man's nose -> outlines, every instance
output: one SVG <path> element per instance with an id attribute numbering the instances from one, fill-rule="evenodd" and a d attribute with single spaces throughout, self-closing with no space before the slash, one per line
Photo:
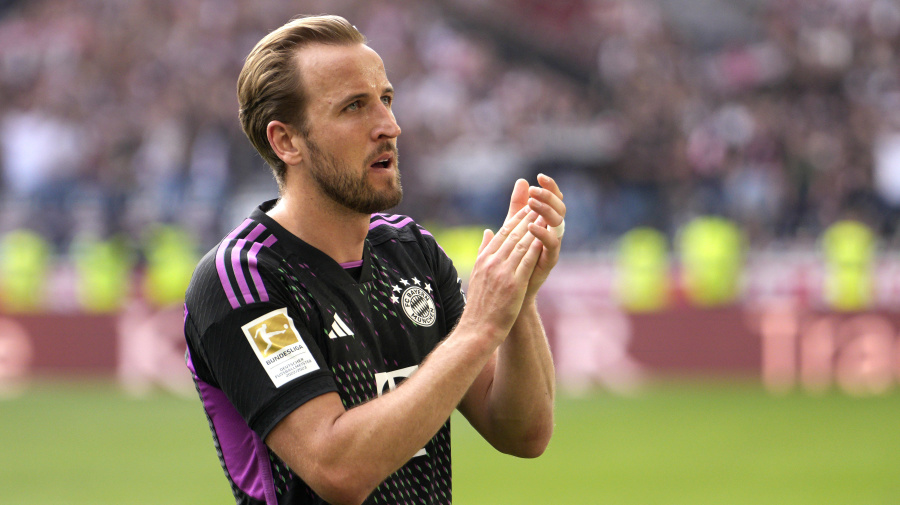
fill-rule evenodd
<path id="1" fill-rule="evenodd" d="M 379 109 L 379 114 L 377 120 L 377 124 L 373 130 L 373 140 L 377 140 L 385 138 L 395 138 L 399 136 L 401 132 L 401 130 L 391 109 L 387 105 L 382 105 Z"/>

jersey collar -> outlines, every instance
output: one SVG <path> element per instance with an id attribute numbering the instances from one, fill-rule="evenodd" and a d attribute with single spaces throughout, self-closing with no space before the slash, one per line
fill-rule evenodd
<path id="1" fill-rule="evenodd" d="M 278 201 L 273 199 L 265 202 L 251 212 L 249 218 L 262 224 L 272 231 L 278 240 L 271 248 L 287 258 L 295 257 L 299 262 L 307 264 L 316 276 L 323 276 L 339 284 L 361 284 L 372 280 L 372 264 L 369 239 L 365 240 L 362 258 L 362 269 L 358 281 L 330 256 L 304 241 L 284 228 L 276 221 L 266 214 Z"/>

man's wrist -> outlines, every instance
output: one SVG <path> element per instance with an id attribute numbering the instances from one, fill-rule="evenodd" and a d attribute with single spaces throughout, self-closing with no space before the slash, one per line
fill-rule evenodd
<path id="1" fill-rule="evenodd" d="M 526 296 L 523 302 L 521 309 L 514 325 L 514 327 L 519 324 L 530 320 L 532 315 L 538 315 L 536 295 Z"/>
<path id="2" fill-rule="evenodd" d="M 472 320 L 465 311 L 459 322 L 451 334 L 459 335 L 459 339 L 469 340 L 473 340 L 477 342 L 476 347 L 489 353 L 493 351 L 499 343 L 503 341 L 508 333 L 508 331 L 491 324 Z"/>

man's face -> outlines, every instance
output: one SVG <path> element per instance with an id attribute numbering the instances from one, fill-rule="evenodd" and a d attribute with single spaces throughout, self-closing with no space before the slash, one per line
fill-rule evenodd
<path id="1" fill-rule="evenodd" d="M 391 110 L 393 90 L 386 76 L 382 61 L 376 53 L 365 45 L 337 46 L 314 44 L 298 52 L 300 70 L 308 99 L 307 112 L 308 134 L 306 140 L 308 153 L 305 166 L 322 193 L 345 208 L 359 213 L 370 214 L 396 206 L 402 198 L 396 141 L 400 131 Z"/>

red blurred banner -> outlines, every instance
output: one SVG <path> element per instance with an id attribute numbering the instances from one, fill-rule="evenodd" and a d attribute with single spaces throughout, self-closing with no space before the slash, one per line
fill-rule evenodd
<path id="1" fill-rule="evenodd" d="M 676 302 L 661 312 L 627 314 L 611 301 L 609 270 L 601 266 L 591 269 L 563 267 L 544 288 L 539 305 L 554 354 L 561 387 L 575 391 L 598 386 L 622 393 L 636 392 L 646 380 L 676 376 L 697 376 L 758 378 L 771 392 L 803 391 L 815 394 L 836 388 L 853 395 L 882 394 L 895 386 L 900 376 L 900 312 L 882 310 L 854 313 L 838 313 L 809 308 L 809 304 L 790 298 L 761 299 L 719 308 L 699 308 Z M 136 302 L 116 314 L 56 313 L 0 316 L 0 389 L 12 389 L 35 376 L 115 375 L 128 390 L 138 393 L 158 388 L 192 395 L 192 385 L 183 362 L 182 308 L 158 310 Z"/>

